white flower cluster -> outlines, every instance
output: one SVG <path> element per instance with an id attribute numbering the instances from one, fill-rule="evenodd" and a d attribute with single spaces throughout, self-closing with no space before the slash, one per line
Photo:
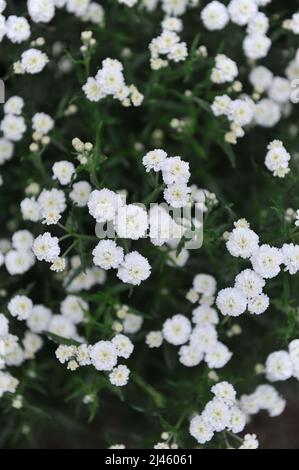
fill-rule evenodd
<path id="1" fill-rule="evenodd" d="M 9 328 L 9 323 L 8 319 L 4 314 L 0 314 L 0 369 L 4 369 L 13 366 L 17 367 L 23 364 L 27 360 L 35 358 L 36 354 L 43 346 L 43 341 L 41 337 L 33 331 L 31 329 L 28 324 L 28 320 L 33 313 L 34 308 L 31 299 L 24 295 L 15 295 L 9 302 L 7 308 L 10 315 L 20 321 L 27 320 L 27 325 L 29 329 L 25 331 L 24 336 L 21 343 L 17 336 L 10 333 Z M 14 390 L 5 390 L 14 393 L 18 382 L 11 377 Z M 6 374 L 7 379 L 10 374 Z M 1 375 L 4 380 L 5 375 Z M 2 394 L 0 391 L 0 397 Z"/>
<path id="2" fill-rule="evenodd" d="M 201 18 L 205 27 L 211 31 L 222 30 L 230 21 L 242 27 L 247 26 L 246 33 L 243 43 L 243 48 L 245 55 L 248 59 L 255 60 L 260 59 L 267 56 L 271 46 L 271 40 L 266 34 L 269 27 L 269 18 L 263 13 L 258 11 L 258 6 L 265 6 L 256 0 L 231 0 L 227 7 L 218 1 L 214 0 L 206 5 L 201 12 Z"/>
<path id="3" fill-rule="evenodd" d="M 1 122 L 0 127 L 3 134 L 3 138 L 0 138 L 0 164 L 2 164 L 13 157 L 14 150 L 14 146 L 13 142 L 21 141 L 27 128 L 24 117 L 21 115 L 23 110 L 24 104 L 24 99 L 18 96 L 11 96 L 7 101 L 4 106 L 4 116 Z"/>
<path id="4" fill-rule="evenodd" d="M 135 106 L 140 106 L 143 101 L 143 95 L 138 90 L 134 84 L 129 86 L 125 83 L 125 79 L 123 73 L 123 66 L 121 62 L 117 60 L 109 58 L 102 61 L 102 66 L 98 71 L 95 77 L 89 77 L 86 83 L 83 87 L 83 90 L 88 100 L 96 102 L 108 96 L 113 96 L 113 98 L 119 100 L 123 106 L 127 107 L 132 105 Z"/>
<path id="5" fill-rule="evenodd" d="M 158 205 L 152 208 L 147 212 L 146 208 L 138 204 L 126 204 L 125 200 L 121 195 L 106 188 L 92 191 L 89 197 L 88 204 L 89 212 L 100 226 L 110 222 L 111 228 L 118 238 L 136 240 L 149 236 L 152 243 L 157 246 L 161 246 L 166 243 L 175 248 L 187 229 L 183 227 L 181 223 L 176 223 L 163 206 Z M 147 171 L 161 171 L 164 182 L 167 186 L 164 192 L 164 197 L 168 204 L 175 208 L 180 208 L 186 206 L 190 199 L 191 189 L 186 185 L 190 177 L 189 165 L 179 157 L 167 157 L 167 153 L 160 149 L 156 149 L 147 153 L 143 158 L 143 163 Z M 117 245 L 116 241 L 104 239 L 100 241 L 93 251 L 93 258 L 94 264 L 106 270 L 112 269 L 118 269 L 117 276 L 124 282 L 138 285 L 149 277 L 151 268 L 146 258 L 134 251 L 125 255 L 123 248 Z M 182 250 L 180 257 L 176 257 L 174 253 L 170 252 L 170 260 L 182 264 L 186 262 L 188 255 L 187 250 Z"/>
<path id="6" fill-rule="evenodd" d="M 299 380 L 299 339 L 295 339 L 290 343 L 288 347 L 288 351 L 283 350 L 274 352 L 269 355 L 266 361 L 266 375 L 268 380 L 272 382 L 289 380 L 289 378 L 293 377 Z"/>
<path id="7" fill-rule="evenodd" d="M 116 193 L 105 188 L 104 189 L 92 191 L 89 198 L 88 203 L 89 213 L 95 218 L 97 222 L 103 224 L 112 220 L 118 236 L 136 240 L 144 236 L 148 226 L 146 211 L 135 204 L 125 205 L 121 197 Z M 114 240 L 101 240 L 97 245 L 93 251 L 93 256 L 94 264 L 106 270 L 111 269 L 118 269 L 117 276 L 124 282 L 138 285 L 149 277 L 151 268 L 146 258 L 134 251 L 125 255 L 123 248 L 119 247 Z"/>
<path id="8" fill-rule="evenodd" d="M 248 309 L 249 313 L 259 315 L 265 312 L 269 305 L 269 297 L 262 291 L 266 283 L 265 279 L 271 279 L 275 277 L 280 273 L 281 265 L 285 266 L 284 270 L 289 272 L 292 275 L 298 272 L 299 268 L 299 245 L 289 244 L 284 244 L 281 249 L 265 244 L 259 246 L 259 237 L 249 226 L 247 220 L 241 219 L 235 223 L 235 227 L 231 233 L 227 234 L 227 238 L 226 247 L 232 256 L 250 260 L 253 269 L 245 269 L 236 276 L 234 287 L 226 288 L 219 292 L 216 301 L 218 307 L 222 314 L 235 317 L 240 315 Z"/>
<path id="9" fill-rule="evenodd" d="M 162 23 L 162 33 L 158 36 L 152 39 L 151 43 L 149 44 L 150 56 L 151 54 L 150 63 L 152 70 L 158 70 L 168 66 L 170 61 L 177 63 L 180 62 L 185 61 L 188 55 L 187 43 L 181 41 L 178 34 L 182 29 L 182 23 L 180 19 L 176 17 L 166 17 Z"/>
<path id="10" fill-rule="evenodd" d="M 254 415 L 262 411 L 267 411 L 270 417 L 276 417 L 282 414 L 284 410 L 286 405 L 286 401 L 280 396 L 276 389 L 272 385 L 264 384 L 257 387 L 253 394 L 247 395 L 241 395 L 239 405 L 242 411 L 248 416 Z"/>
<path id="11" fill-rule="evenodd" d="M 291 158 L 290 154 L 286 150 L 282 142 L 278 140 L 275 140 L 268 145 L 268 151 L 265 160 L 265 165 L 269 171 L 273 172 L 273 175 L 281 178 L 285 177 L 289 172 L 290 170 L 288 165 Z"/>
<path id="12" fill-rule="evenodd" d="M 196 414 L 191 420 L 189 430 L 190 434 L 196 439 L 199 444 L 204 444 L 207 442 L 211 441 L 215 433 L 228 430 L 236 435 L 244 430 L 246 423 L 246 415 L 241 409 L 236 397 L 236 392 L 233 386 L 227 382 L 221 382 L 213 386 L 211 390 L 214 396 L 212 400 L 207 403 L 202 413 L 200 414 Z"/>
<path id="13" fill-rule="evenodd" d="M 142 160 L 147 172 L 152 171 L 157 172 L 161 171 L 163 180 L 166 185 L 166 189 L 164 191 L 164 198 L 169 205 L 175 208 L 181 208 L 187 205 L 190 200 L 191 189 L 187 186 L 190 176 L 189 163 L 185 162 L 179 156 L 169 157 L 166 152 L 160 149 L 156 149 L 147 153 Z"/>
<path id="14" fill-rule="evenodd" d="M 242 96 L 234 100 L 233 100 L 226 94 L 222 95 L 216 96 L 211 106 L 212 111 L 215 116 L 226 116 L 230 123 L 230 132 L 226 133 L 225 139 L 230 143 L 235 144 L 237 140 L 245 135 L 244 127 L 252 123 L 254 116 L 255 105 L 251 98 L 247 96 Z"/>
<path id="15" fill-rule="evenodd" d="M 192 312 L 192 320 L 195 326 L 192 328 L 191 323 L 187 317 L 181 314 L 177 314 L 165 321 L 163 325 L 162 331 L 164 339 L 169 343 L 176 346 L 182 346 L 179 350 L 179 361 L 187 367 L 194 367 L 205 361 L 210 369 L 218 369 L 224 367 L 232 357 L 232 354 L 226 346 L 218 340 L 218 335 L 216 327 L 219 321 L 217 310 L 211 306 L 214 304 L 214 296 L 216 289 L 216 281 L 212 276 L 205 274 L 199 274 L 194 277 L 192 293 L 193 291 L 192 301 L 194 297 L 198 300 L 200 294 L 201 296 L 199 304 Z"/>
<path id="16" fill-rule="evenodd" d="M 35 261 L 32 251 L 32 247 L 34 239 L 33 235 L 27 230 L 19 230 L 13 234 L 11 242 L 8 239 L 1 250 L 0 246 L 0 259 L 2 258 L 2 262 L 4 263 L 7 270 L 10 275 L 18 275 L 22 274 L 26 272 L 34 265 Z M 0 264 L 2 264 L 0 260 Z"/>
<path id="17" fill-rule="evenodd" d="M 63 364 L 68 361 L 68 369 L 72 371 L 76 370 L 78 367 L 92 365 L 99 371 L 110 371 L 109 378 L 112 385 L 119 386 L 125 386 L 128 382 L 130 371 L 126 365 L 118 365 L 118 359 L 121 358 L 128 359 L 132 354 L 134 347 L 130 339 L 126 336 L 122 334 L 118 334 L 110 341 L 102 340 L 93 345 L 82 344 L 79 346 L 72 346 L 60 345 L 56 351 L 56 358 Z"/>
<path id="18" fill-rule="evenodd" d="M 27 7 L 29 15 L 32 21 L 36 23 L 50 23 L 53 19 L 56 13 L 56 9 L 65 7 L 67 12 L 72 14 L 79 18 L 84 22 L 89 21 L 97 25 L 102 25 L 104 18 L 104 10 L 102 6 L 97 3 L 90 0 L 27 0 Z"/>

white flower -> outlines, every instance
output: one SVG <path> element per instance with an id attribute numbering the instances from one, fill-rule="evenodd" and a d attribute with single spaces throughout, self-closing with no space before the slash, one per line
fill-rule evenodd
<path id="1" fill-rule="evenodd" d="M 239 99 L 232 101 L 230 105 L 228 117 L 230 121 L 239 126 L 245 126 L 251 123 L 253 119 L 254 113 L 254 107 L 249 99 Z"/>
<path id="2" fill-rule="evenodd" d="M 64 338 L 69 339 L 76 337 L 77 332 L 74 323 L 67 318 L 61 315 L 53 315 L 50 319 L 49 325 L 48 326 L 48 330 L 49 332 Z"/>
<path id="3" fill-rule="evenodd" d="M 7 392 L 12 393 L 12 394 L 16 392 L 16 389 L 19 383 L 19 381 L 13 377 L 10 373 L 0 371 L 0 396 L 1 398 L 3 394 Z"/>
<path id="4" fill-rule="evenodd" d="M 215 309 L 207 305 L 200 305 L 192 311 L 192 321 L 197 324 L 204 325 L 208 325 L 210 324 L 214 325 L 218 324 L 219 320 L 217 312 Z"/>
<path id="5" fill-rule="evenodd" d="M 75 324 L 81 323 L 84 319 L 84 311 L 89 309 L 88 303 L 78 296 L 72 295 L 68 295 L 62 302 L 60 306 L 61 314 L 70 320 Z"/>
<path id="6" fill-rule="evenodd" d="M 25 72 L 31 74 L 36 74 L 41 72 L 47 64 L 49 60 L 46 54 L 37 49 L 33 48 L 31 48 L 22 53 L 21 58 L 21 65 Z"/>
<path id="7" fill-rule="evenodd" d="M 267 68 L 263 66 L 257 66 L 250 72 L 249 79 L 251 83 L 258 92 L 263 92 L 269 89 L 270 86 L 272 82 L 273 77 L 273 73 Z"/>
<path id="8" fill-rule="evenodd" d="M 81 344 L 76 350 L 76 359 L 80 366 L 86 366 L 91 364 L 89 348 L 86 344 Z"/>
<path id="9" fill-rule="evenodd" d="M 176 236 L 175 229 L 177 227 L 174 221 L 165 208 L 161 205 L 155 205 L 150 208 L 148 216 L 149 216 L 149 234 L 151 242 L 152 243 L 157 246 L 163 246 L 166 242 L 170 242 L 172 238 Z M 180 233 L 179 239 L 182 237 L 183 233 Z"/>
<path id="10" fill-rule="evenodd" d="M 229 22 L 229 17 L 226 6 L 218 1 L 214 0 L 206 5 L 201 12 L 201 18 L 205 27 L 210 31 L 219 30 L 223 29 Z"/>
<path id="11" fill-rule="evenodd" d="M 67 0 L 66 3 L 66 8 L 69 13 L 73 13 L 75 16 L 80 17 L 84 16 L 87 12 L 90 1 L 91 0 Z"/>
<path id="12" fill-rule="evenodd" d="M 190 177 L 189 164 L 181 159 L 178 155 L 177 157 L 166 158 L 162 163 L 162 173 L 163 179 L 165 184 L 169 185 L 175 183 L 183 184 L 187 183 Z"/>
<path id="13" fill-rule="evenodd" d="M 190 322 L 186 316 L 179 314 L 177 314 L 172 317 L 166 320 L 163 325 L 163 335 L 166 341 L 174 345 L 181 345 L 185 344 L 188 340 L 190 336 L 191 330 L 191 326 Z"/>
<path id="14" fill-rule="evenodd" d="M 60 162 L 55 162 L 52 169 L 53 173 L 53 178 L 54 180 L 58 180 L 61 185 L 68 185 L 71 181 L 72 177 L 75 173 L 75 169 L 74 165 L 70 162 L 66 161 L 58 161 Z"/>
<path id="15" fill-rule="evenodd" d="M 115 368 L 112 371 L 109 375 L 109 379 L 112 385 L 119 386 L 125 386 L 128 382 L 130 371 L 127 366 L 123 365 L 120 365 Z"/>
<path id="16" fill-rule="evenodd" d="M 64 191 L 54 188 L 51 190 L 43 190 L 38 198 L 38 202 L 40 207 L 41 215 L 43 218 L 46 214 L 48 215 L 51 211 L 54 213 L 61 214 L 66 208 L 66 203 Z"/>
<path id="17" fill-rule="evenodd" d="M 240 315 L 246 311 L 247 305 L 247 300 L 240 290 L 236 288 L 226 288 L 221 290 L 218 294 L 216 301 L 217 306 L 223 315 L 226 315 L 235 317 Z"/>
<path id="18" fill-rule="evenodd" d="M 88 77 L 87 81 L 82 88 L 86 96 L 89 101 L 97 102 L 98 101 L 106 96 L 102 89 L 101 85 L 100 85 L 96 79 L 92 77 Z"/>
<path id="19" fill-rule="evenodd" d="M 150 275 L 151 267 L 147 259 L 135 251 L 133 251 L 125 256 L 124 260 L 117 272 L 117 276 L 122 282 L 131 284 L 136 285 L 140 285 L 141 282 L 147 279 Z"/>
<path id="20" fill-rule="evenodd" d="M 32 127 L 35 131 L 39 133 L 39 134 L 46 135 L 54 128 L 54 120 L 48 114 L 44 113 L 36 113 L 32 118 Z"/>
<path id="21" fill-rule="evenodd" d="M 60 252 L 60 248 L 58 242 L 59 242 L 57 237 L 52 237 L 49 232 L 45 232 L 43 235 L 39 235 L 34 241 L 33 246 L 33 252 L 38 260 L 40 261 L 44 260 L 48 262 L 52 262 L 59 256 Z"/>
<path id="22" fill-rule="evenodd" d="M 117 362 L 117 351 L 115 346 L 109 341 L 105 341 L 101 340 L 94 345 L 90 347 L 90 355 L 91 361 L 93 365 L 97 370 L 102 371 L 108 371 L 112 370 L 115 366 Z"/>
<path id="23" fill-rule="evenodd" d="M 157 149 L 150 151 L 143 157 L 142 162 L 146 169 L 146 173 L 152 170 L 156 172 L 160 171 L 162 169 L 162 165 L 165 160 L 167 157 L 167 153 L 164 151 L 160 149 Z"/>
<path id="24" fill-rule="evenodd" d="M 7 4 L 6 0 L 0 0 L 0 13 L 2 13 L 5 9 L 7 5 Z"/>
<path id="25" fill-rule="evenodd" d="M 0 138 L 0 165 L 4 164 L 5 162 L 9 160 L 13 157 L 14 147 L 13 143 L 8 140 L 4 138 Z"/>
<path id="26" fill-rule="evenodd" d="M 12 237 L 12 246 L 17 250 L 30 250 L 32 246 L 34 239 L 33 235 L 27 230 L 20 230 L 16 232 L 15 232 Z"/>
<path id="27" fill-rule="evenodd" d="M 162 0 L 162 7 L 163 11 L 169 15 L 178 16 L 184 14 L 187 8 L 188 2 L 187 0 Z"/>
<path id="28" fill-rule="evenodd" d="M 167 54 L 167 58 L 170 60 L 174 61 L 176 63 L 183 61 L 188 57 L 188 53 L 187 44 L 184 42 L 179 42 L 181 43 L 174 44 L 170 49 L 169 53 Z"/>
<path id="29" fill-rule="evenodd" d="M 102 90 L 104 94 L 104 96 L 108 95 L 112 95 L 116 96 L 119 91 L 125 86 L 125 82 L 122 70 L 123 68 L 122 64 L 118 61 L 107 58 L 102 63 L 102 68 L 98 70 L 95 78 L 98 84 Z"/>
<path id="30" fill-rule="evenodd" d="M 124 324 L 123 322 L 124 333 L 130 334 L 134 334 L 138 332 L 141 328 L 143 323 L 143 318 L 139 315 L 128 313 L 125 317 Z"/>
<path id="31" fill-rule="evenodd" d="M 257 439 L 255 434 L 246 434 L 244 437 L 244 439 L 243 444 L 238 448 L 241 449 L 256 449 L 259 447 L 259 443 Z"/>
<path id="32" fill-rule="evenodd" d="M 117 0 L 119 3 L 124 4 L 129 7 L 133 7 L 137 2 L 139 0 Z"/>
<path id="33" fill-rule="evenodd" d="M 259 409 L 268 411 L 270 416 L 274 417 L 275 416 L 279 416 L 283 411 L 285 407 L 285 400 L 281 397 L 273 386 L 266 384 L 268 385 L 261 385 L 257 387 L 255 391 L 251 396 L 255 400 L 257 404 Z"/>
<path id="34" fill-rule="evenodd" d="M 198 443 L 203 444 L 210 441 L 213 437 L 214 435 L 214 431 L 212 427 L 206 421 L 202 416 L 196 415 L 197 416 L 193 417 L 190 423 L 189 430 L 190 434 L 196 439 Z"/>
<path id="35" fill-rule="evenodd" d="M 216 96 L 213 102 L 211 107 L 212 111 L 215 116 L 228 115 L 230 111 L 231 107 L 232 100 L 229 96 L 224 94 L 225 95 Z"/>
<path id="36" fill-rule="evenodd" d="M 17 17 L 16 15 L 12 15 L 7 18 L 6 23 L 6 35 L 11 42 L 16 43 L 20 43 L 27 40 L 30 36 L 31 32 L 30 30 L 30 26 L 26 18 L 22 17 Z"/>
<path id="37" fill-rule="evenodd" d="M 40 208 L 39 203 L 32 197 L 30 198 L 26 198 L 22 201 L 20 206 L 23 219 L 28 220 L 33 222 L 37 222 L 40 218 Z"/>
<path id="38" fill-rule="evenodd" d="M 123 205 L 125 206 L 120 207 L 115 217 L 114 223 L 117 234 L 120 238 L 125 238 L 130 239 L 137 240 L 144 237 L 148 228 L 148 216 L 146 210 L 139 206 L 135 204 Z"/>
<path id="39" fill-rule="evenodd" d="M 272 81 L 268 92 L 269 96 L 269 98 L 278 103 L 283 104 L 289 102 L 290 98 L 291 90 L 291 86 L 290 82 L 286 78 L 280 77 L 275 77 Z"/>
<path id="40" fill-rule="evenodd" d="M 252 34 L 247 36 L 246 36 L 243 42 L 243 47 L 245 55 L 250 59 L 255 60 L 260 59 L 266 57 L 270 49 L 272 42 L 267 36 L 258 34 Z"/>
<path id="41" fill-rule="evenodd" d="M 293 374 L 293 367 L 291 359 L 289 354 L 285 351 L 276 351 L 278 352 L 271 353 L 268 357 L 266 361 L 266 373 L 267 379 L 271 382 L 279 381 L 283 381 L 289 379 Z"/>
<path id="42" fill-rule="evenodd" d="M 55 0 L 28 0 L 27 3 L 28 12 L 31 18 L 36 24 L 41 22 L 45 23 L 49 23 L 53 18 L 55 14 Z"/>
<path id="43" fill-rule="evenodd" d="M 165 30 L 163 29 L 170 31 L 181 32 L 183 28 L 182 22 L 179 18 L 175 17 L 165 17 L 161 25 L 162 29 Z"/>
<path id="44" fill-rule="evenodd" d="M 280 140 L 275 140 L 268 145 L 268 151 L 265 158 L 265 166 L 272 172 L 274 176 L 283 177 L 289 172 L 289 160 L 292 158 L 285 148 Z"/>
<path id="45" fill-rule="evenodd" d="M 215 279 L 213 276 L 206 274 L 199 274 L 194 277 L 193 282 L 193 287 L 196 292 L 200 294 L 207 295 L 209 296 L 214 294 L 216 292 L 217 284 Z"/>
<path id="46" fill-rule="evenodd" d="M 269 306 L 269 298 L 266 294 L 262 293 L 258 295 L 249 299 L 248 302 L 248 311 L 253 314 L 259 315 L 265 312 Z"/>
<path id="47" fill-rule="evenodd" d="M 205 325 L 199 324 L 193 329 L 190 338 L 190 344 L 196 346 L 202 350 L 203 352 L 207 352 L 213 349 L 217 342 L 217 338 L 218 336 L 217 331 L 214 325 L 210 324 Z"/>
<path id="48" fill-rule="evenodd" d="M 242 26 L 246 25 L 249 21 L 257 12 L 257 7 L 256 0 L 231 0 L 228 6 L 228 11 L 232 22 Z"/>
<path id="49" fill-rule="evenodd" d="M 104 20 L 105 14 L 103 7 L 97 3 L 93 2 L 91 2 L 88 7 L 88 9 L 85 15 L 88 20 L 97 25 L 102 25 L 104 24 Z"/>
<path id="50" fill-rule="evenodd" d="M 229 426 L 231 416 L 229 407 L 225 403 L 222 399 L 215 398 L 208 402 L 202 414 L 203 419 L 212 427 L 213 431 L 221 432 L 222 431 Z"/>
<path id="51" fill-rule="evenodd" d="M 298 34 L 299 34 L 299 13 L 294 13 L 292 16 L 290 23 L 290 27 L 293 33 Z"/>
<path id="52" fill-rule="evenodd" d="M 187 186 L 188 185 L 175 183 L 170 185 L 165 189 L 164 193 L 164 197 L 167 203 L 171 205 L 172 207 L 177 208 L 185 207 L 188 203 L 190 199 L 190 197 L 191 189 Z"/>
<path id="53" fill-rule="evenodd" d="M 26 272 L 34 265 L 35 261 L 34 257 L 32 253 L 28 251 L 10 250 L 5 257 L 5 265 L 7 270 L 11 275 L 15 275 L 22 274 Z"/>
<path id="54" fill-rule="evenodd" d="M 281 117 L 281 111 L 279 105 L 271 100 L 264 98 L 260 102 L 256 104 L 254 112 L 255 122 L 260 126 L 268 128 L 274 127 L 279 121 Z"/>
<path id="55" fill-rule="evenodd" d="M 133 352 L 134 346 L 131 341 L 128 337 L 122 334 L 117 334 L 112 340 L 112 344 L 115 346 L 117 353 L 118 356 L 127 359 L 131 356 L 132 352 Z"/>
<path id="56" fill-rule="evenodd" d="M 182 249 L 178 255 L 177 254 L 176 250 L 173 250 L 168 253 L 168 256 L 167 265 L 171 266 L 180 267 L 184 267 L 189 258 L 189 251 L 185 249 Z"/>
<path id="57" fill-rule="evenodd" d="M 150 331 L 146 336 L 146 337 L 145 341 L 149 348 L 158 348 L 162 345 L 163 341 L 163 335 L 161 331 Z"/>
<path id="58" fill-rule="evenodd" d="M 4 135 L 5 139 L 13 141 L 13 142 L 21 140 L 27 128 L 25 122 L 24 118 L 21 116 L 17 116 L 9 114 L 6 114 L 1 122 L 1 126 L 0 127 Z"/>
<path id="59" fill-rule="evenodd" d="M 217 398 L 222 400 L 229 405 L 235 403 L 236 399 L 236 392 L 233 386 L 229 383 L 225 381 L 221 382 L 220 382 L 212 387 L 211 390 L 212 392 Z"/>
<path id="60" fill-rule="evenodd" d="M 269 20 L 267 16 L 262 12 L 259 12 L 252 16 L 248 24 L 247 28 L 247 32 L 249 35 L 260 34 L 262 35 L 266 34 L 269 28 Z"/>
<path id="61" fill-rule="evenodd" d="M 231 416 L 230 419 L 230 423 L 228 427 L 229 430 L 235 434 L 237 434 L 243 431 L 246 425 L 246 414 L 241 411 L 238 407 L 235 406 L 231 408 L 230 412 Z"/>
<path id="62" fill-rule="evenodd" d="M 73 356 L 74 357 L 76 351 L 76 347 L 74 346 L 61 345 L 56 349 L 55 354 L 60 363 L 63 364 L 70 360 Z"/>
<path id="63" fill-rule="evenodd" d="M 259 241 L 259 237 L 255 232 L 248 228 L 237 227 L 230 233 L 229 238 L 226 244 L 226 246 L 231 255 L 237 257 L 241 257 L 245 259 L 251 257 L 253 253 L 257 250 Z"/>
<path id="64" fill-rule="evenodd" d="M 25 353 L 26 357 L 31 358 L 33 358 L 37 352 L 41 349 L 43 345 L 43 341 L 40 336 L 30 331 L 27 331 L 22 342 L 25 349 Z"/>
<path id="65" fill-rule="evenodd" d="M 72 190 L 69 195 L 71 200 L 79 207 L 83 207 L 87 205 L 91 192 L 91 185 L 86 181 L 79 181 L 81 182 L 74 183 L 72 187 Z"/>
<path id="66" fill-rule="evenodd" d="M 256 296 L 262 293 L 263 288 L 265 285 L 265 280 L 254 271 L 250 269 L 246 269 L 240 273 L 236 276 L 235 283 L 235 287 L 241 291 L 244 296 L 248 299 Z"/>
<path id="67" fill-rule="evenodd" d="M 50 265 L 50 270 L 59 273 L 64 271 L 66 267 L 66 260 L 65 258 L 57 257 L 53 262 L 51 266 Z"/>
<path id="68" fill-rule="evenodd" d="M 218 342 L 206 353 L 205 360 L 207 364 L 210 369 L 216 369 L 224 367 L 231 358 L 232 354 L 229 350 L 223 343 L 219 342 Z"/>
<path id="69" fill-rule="evenodd" d="M 43 331 L 47 331 L 52 314 L 51 310 L 50 310 L 42 305 L 35 305 L 32 309 L 31 313 L 28 319 L 27 320 L 27 325 L 29 329 L 35 333 L 42 333 Z"/>
<path id="70" fill-rule="evenodd" d="M 95 190 L 91 192 L 88 202 L 89 213 L 95 218 L 98 223 L 106 222 L 113 220 L 118 209 L 122 204 L 122 200 L 120 196 L 114 192 L 105 188 L 101 190 Z"/>
<path id="71" fill-rule="evenodd" d="M 217 54 L 215 58 L 215 66 L 212 70 L 211 80 L 215 83 L 220 84 L 227 82 L 232 82 L 236 78 L 238 74 L 238 70 L 236 62 L 231 59 L 223 54 Z"/>
<path id="72" fill-rule="evenodd" d="M 1 312 L 0 314 L 0 338 L 2 338 L 8 335 L 9 329 L 9 325 L 8 320 Z"/>
<path id="73" fill-rule="evenodd" d="M 32 311 L 33 305 L 31 299 L 24 295 L 17 295 L 11 299 L 8 305 L 8 309 L 11 315 L 19 320 L 27 320 L 29 317 Z"/>
<path id="74" fill-rule="evenodd" d="M 13 96 L 9 98 L 4 105 L 4 114 L 20 115 L 22 111 L 24 105 L 24 101 L 22 97 L 18 96 Z"/>
<path id="75" fill-rule="evenodd" d="M 199 365 L 203 358 L 203 354 L 202 350 L 194 345 L 185 345 L 180 348 L 179 353 L 179 361 L 184 365 L 187 367 L 193 367 Z"/>
<path id="76" fill-rule="evenodd" d="M 101 240 L 92 252 L 93 256 L 93 261 L 96 266 L 99 266 L 105 270 L 113 268 L 117 269 L 123 261 L 124 257 L 124 251 L 122 247 L 117 246 L 116 242 L 112 240 Z"/>
<path id="77" fill-rule="evenodd" d="M 283 261 L 283 256 L 280 249 L 264 244 L 259 247 L 254 253 L 251 259 L 252 267 L 258 274 L 264 278 L 272 278 L 278 275 L 280 271 L 280 266 Z"/>

